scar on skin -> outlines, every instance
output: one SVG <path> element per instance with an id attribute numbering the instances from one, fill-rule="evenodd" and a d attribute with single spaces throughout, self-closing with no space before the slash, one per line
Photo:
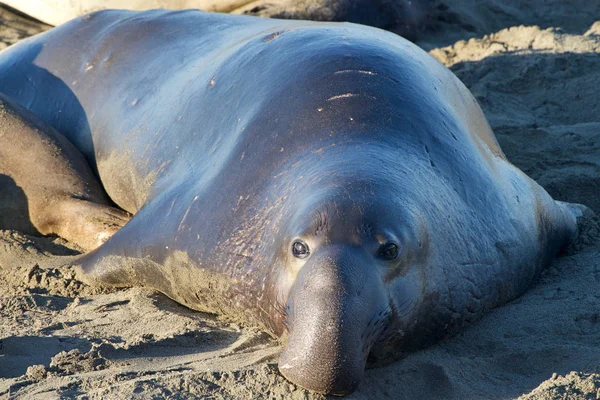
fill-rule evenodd
<path id="1" fill-rule="evenodd" d="M 346 70 L 343 70 L 337 71 L 333 74 L 353 73 L 357 73 L 369 75 L 377 75 L 377 73 L 372 71 L 362 70 L 355 70 L 350 69 Z"/>
<path id="2" fill-rule="evenodd" d="M 270 41 L 287 32 L 289 31 L 287 30 L 282 30 L 284 31 L 279 31 L 272 33 L 269 35 L 263 40 L 265 43 Z"/>
<path id="3" fill-rule="evenodd" d="M 347 98 L 357 96 L 357 94 L 351 93 L 347 93 L 345 94 L 344 94 L 333 96 L 327 99 L 327 101 L 331 101 L 343 98 Z"/>
<path id="4" fill-rule="evenodd" d="M 374 100 L 377 99 L 373 96 L 366 95 L 362 94 L 348 93 L 344 94 L 342 94 L 333 96 L 327 99 L 327 101 L 332 101 L 344 98 L 357 97 L 359 96 L 369 98 Z"/>

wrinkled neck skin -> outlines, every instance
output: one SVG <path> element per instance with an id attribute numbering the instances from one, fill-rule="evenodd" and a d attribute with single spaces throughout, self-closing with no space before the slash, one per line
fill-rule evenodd
<path id="1" fill-rule="evenodd" d="M 435 276 L 428 277 L 431 265 L 429 220 L 436 216 L 424 214 L 422 210 L 439 210 L 452 205 L 453 195 L 439 196 L 439 187 L 444 184 L 432 173 L 427 160 L 416 152 L 406 151 L 403 159 L 399 160 L 381 144 L 358 143 L 330 147 L 317 153 L 308 153 L 292 163 L 297 166 L 270 191 L 274 195 L 286 197 L 280 222 L 270 225 L 280 228 L 269 233 L 279 245 L 274 251 L 269 288 L 273 291 L 268 297 L 275 300 L 279 312 L 273 328 L 285 344 L 279 367 L 284 376 L 297 384 L 319 392 L 344 395 L 354 391 L 362 378 L 369 353 L 376 347 L 380 357 L 391 359 L 399 357 L 399 349 L 390 347 L 398 344 L 397 337 L 412 328 L 423 309 L 435 301 L 429 294 L 443 289 Z M 309 248 L 309 255 L 300 259 L 292 253 L 293 243 L 300 240 Z M 398 255 L 392 259 L 382 258 L 381 249 L 390 242 L 398 245 Z M 386 345 L 388 338 L 395 339 Z"/>

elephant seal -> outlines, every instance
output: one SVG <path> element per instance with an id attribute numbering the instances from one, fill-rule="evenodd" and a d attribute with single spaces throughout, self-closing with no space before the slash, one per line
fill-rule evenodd
<path id="1" fill-rule="evenodd" d="M 427 10 L 431 9 L 431 0 L 3 0 L 3 3 L 21 12 L 48 24 L 55 26 L 93 11 L 116 8 L 141 11 L 155 8 L 180 9 L 194 8 L 214 12 L 227 12 L 273 18 L 352 22 L 388 29 L 404 36 L 414 38 L 417 30 L 427 20 Z"/>
<path id="2" fill-rule="evenodd" d="M 3 0 L 2 3 L 33 18 L 45 23 L 56 26 L 75 18 L 95 11 L 115 8 L 141 11 L 156 8 L 179 9 L 187 9 L 192 8 L 217 12 L 228 12 L 251 3 L 253 0 Z"/>
<path id="3" fill-rule="evenodd" d="M 103 245 L 80 258 L 81 270 L 87 282 L 118 286 L 142 285 L 158 290 L 190 308 L 223 314 L 246 324 L 254 324 L 281 338 L 284 347 L 278 367 L 283 375 L 299 385 L 318 392 L 345 395 L 357 389 L 368 358 L 375 364 L 387 362 L 440 339 L 491 309 L 522 294 L 554 256 L 575 236 L 577 207 L 554 201 L 541 187 L 506 160 L 478 104 L 463 84 L 447 69 L 422 50 L 391 32 L 350 24 L 274 20 L 197 12 L 144 12 L 106 11 L 87 15 L 0 52 L 0 86 L 5 94 L 66 137 L 85 157 L 112 201 L 135 216 Z"/>

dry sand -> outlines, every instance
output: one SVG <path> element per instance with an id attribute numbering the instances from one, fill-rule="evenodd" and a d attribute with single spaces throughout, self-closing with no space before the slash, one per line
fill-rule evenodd
<path id="1" fill-rule="evenodd" d="M 280 398 L 305 399 L 320 398 L 287 382 L 276 371 L 278 344 L 259 331 L 228 324 L 217 317 L 188 310 L 155 292 L 139 288 L 106 292 L 81 284 L 67 268 L 39 268 L 63 263 L 78 250 L 59 238 L 34 238 L 12 231 L 0 231 L 0 398 Z M 557 199 L 586 204 L 600 215 L 600 2 L 587 0 L 536 0 L 507 2 L 503 0 L 436 0 L 429 24 L 418 43 L 451 69 L 469 86 L 483 107 L 509 159 L 544 186 Z M 417 398 L 492 399 L 600 399 L 600 232 L 592 222 L 586 224 L 585 240 L 573 254 L 558 259 L 523 297 L 495 310 L 454 337 L 386 367 L 368 370 L 363 383 L 352 399 L 413 399 Z M 46 28 L 0 10 L 0 41 L 6 46 Z"/>

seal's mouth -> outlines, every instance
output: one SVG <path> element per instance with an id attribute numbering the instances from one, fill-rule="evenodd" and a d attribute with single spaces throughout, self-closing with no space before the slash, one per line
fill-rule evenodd
<path id="1" fill-rule="evenodd" d="M 371 350 L 375 344 L 385 342 L 390 335 L 391 332 L 390 327 L 390 322 L 392 314 L 393 314 L 392 307 L 389 305 L 374 315 L 361 336 L 363 358 L 365 363 L 368 364 L 368 360 Z"/>
<path id="2" fill-rule="evenodd" d="M 402 345 L 403 341 L 405 325 L 413 313 L 417 306 L 417 301 L 413 298 L 407 298 L 402 304 L 398 305 L 390 299 L 389 307 L 385 310 L 381 318 L 386 318 L 386 322 L 371 344 L 367 355 L 366 368 L 382 367 L 403 357 L 405 353 L 405 349 Z"/>

